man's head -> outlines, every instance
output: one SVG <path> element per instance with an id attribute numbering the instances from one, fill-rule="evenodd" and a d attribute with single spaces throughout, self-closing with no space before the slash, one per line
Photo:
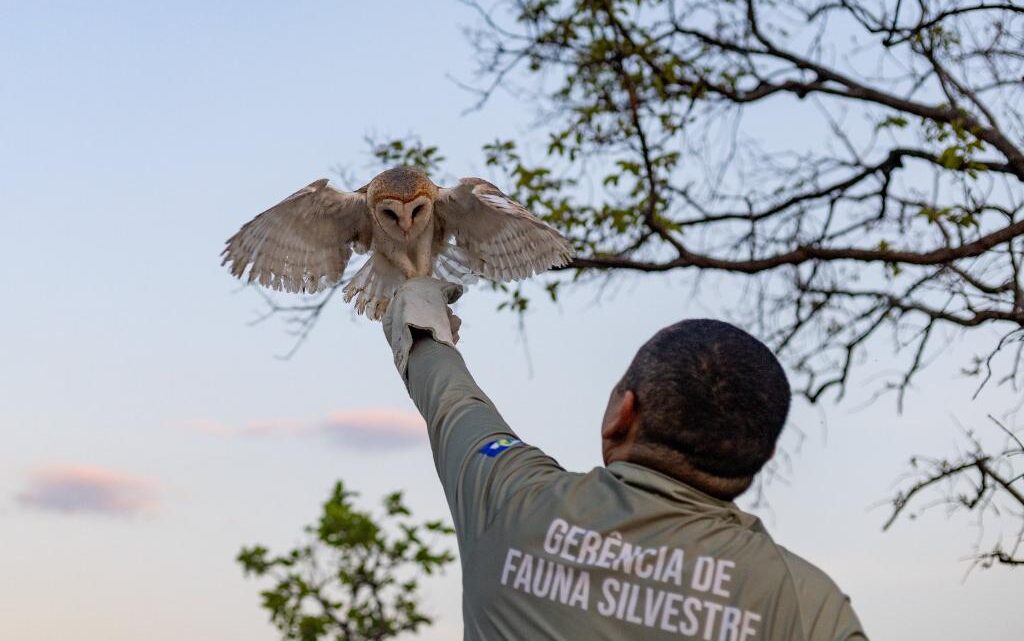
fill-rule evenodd
<path id="1" fill-rule="evenodd" d="M 790 388 L 783 369 L 771 351 L 757 339 L 730 324 L 713 320 L 686 320 L 664 328 L 641 347 L 621 380 L 612 391 L 602 428 L 603 453 L 606 465 L 618 459 L 641 464 L 679 479 L 719 498 L 731 499 L 747 489 L 757 471 L 770 459 L 789 410 Z"/>

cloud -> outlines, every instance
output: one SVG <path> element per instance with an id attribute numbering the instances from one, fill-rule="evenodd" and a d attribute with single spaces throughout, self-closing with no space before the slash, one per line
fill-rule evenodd
<path id="1" fill-rule="evenodd" d="M 15 496 L 16 501 L 24 507 L 67 514 L 89 513 L 116 516 L 130 516 L 155 509 L 158 491 L 157 484 L 153 481 L 96 467 L 76 465 L 50 465 L 31 472 L 27 489 Z"/>
<path id="2" fill-rule="evenodd" d="M 391 409 L 375 409 L 374 408 L 336 412 L 328 416 L 321 426 L 321 430 L 332 439 L 344 444 L 367 449 L 390 449 L 408 446 L 422 441 L 426 436 L 426 427 L 422 417 L 415 413 Z"/>
<path id="3" fill-rule="evenodd" d="M 327 438 L 331 442 L 339 445 L 361 449 L 381 450 L 406 448 L 421 442 L 426 438 L 426 429 L 424 421 L 417 413 L 390 408 L 360 408 L 334 412 L 322 418 L 309 421 L 300 421 L 293 419 L 270 419 L 252 422 L 236 427 L 206 419 L 196 419 L 188 422 L 186 426 L 206 433 L 229 436 L 278 436 Z"/>

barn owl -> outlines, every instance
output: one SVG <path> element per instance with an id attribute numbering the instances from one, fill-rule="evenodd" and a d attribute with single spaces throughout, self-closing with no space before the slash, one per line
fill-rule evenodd
<path id="1" fill-rule="evenodd" d="M 573 253 L 565 238 L 490 183 L 478 178 L 462 178 L 454 188 L 437 187 L 423 171 L 408 167 L 397 167 L 384 171 L 355 192 L 336 191 L 325 178 L 312 183 L 252 219 L 228 240 L 222 255 L 232 274 L 240 279 L 249 267 L 248 280 L 279 291 L 313 293 L 340 283 L 352 253 L 369 253 L 369 258 L 342 289 L 346 303 L 354 299 L 357 312 L 379 320 L 396 290 L 405 279 L 429 275 L 456 282 L 477 276 L 500 281 L 518 280 L 568 262 Z"/>

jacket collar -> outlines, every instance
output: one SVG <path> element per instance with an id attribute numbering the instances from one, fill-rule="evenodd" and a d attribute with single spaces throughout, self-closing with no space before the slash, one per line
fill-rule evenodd
<path id="1" fill-rule="evenodd" d="M 641 465 L 624 461 L 614 461 L 605 468 L 621 481 L 638 489 L 657 494 L 671 500 L 691 507 L 696 510 L 740 525 L 745 528 L 762 532 L 766 532 L 758 517 L 742 511 L 734 502 L 721 500 L 700 491 L 683 482 Z"/>

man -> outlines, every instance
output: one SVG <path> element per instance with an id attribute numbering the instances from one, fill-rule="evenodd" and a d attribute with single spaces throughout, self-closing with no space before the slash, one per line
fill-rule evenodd
<path id="1" fill-rule="evenodd" d="M 585 474 L 567 472 L 543 452 L 521 442 L 473 380 L 455 346 L 459 322 L 446 306 L 461 294 L 460 287 L 427 277 L 405 282 L 390 305 L 383 326 L 410 394 L 427 422 L 435 462 L 454 519 L 463 571 L 463 611 L 466 640 L 672 639 L 689 638 L 710 641 L 825 641 L 866 639 L 847 598 L 824 572 L 775 543 L 757 518 L 739 510 L 731 500 L 750 487 L 754 476 L 769 459 L 788 412 L 791 391 L 781 365 L 764 345 L 738 328 L 713 320 L 684 321 L 665 328 L 644 344 L 611 394 L 601 428 L 604 465 Z"/>

